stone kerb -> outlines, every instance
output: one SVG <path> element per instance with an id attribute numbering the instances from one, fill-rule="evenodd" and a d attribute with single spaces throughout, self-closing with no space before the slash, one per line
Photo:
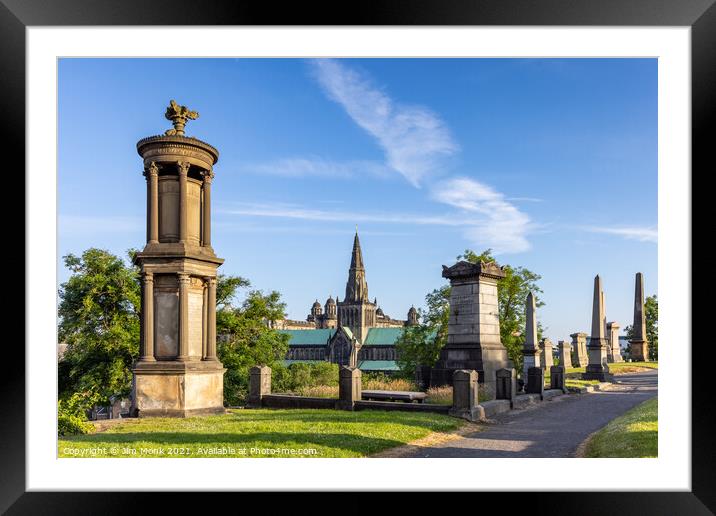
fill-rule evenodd
<path id="1" fill-rule="evenodd" d="M 355 403 L 361 400 L 362 396 L 362 375 L 360 369 L 342 366 L 339 372 L 339 399 L 336 404 L 336 408 L 342 410 L 354 410 Z"/>
<path id="2" fill-rule="evenodd" d="M 484 410 L 478 405 L 478 373 L 474 370 L 456 370 L 453 374 L 453 403 L 449 413 L 451 416 L 465 419 L 474 422 L 479 421 L 484 419 Z"/>
<path id="3" fill-rule="evenodd" d="M 260 408 L 262 405 L 262 397 L 271 393 L 271 377 L 272 371 L 270 367 L 266 366 L 255 366 L 250 369 L 249 392 L 247 403 L 247 408 Z"/>
<path id="4" fill-rule="evenodd" d="M 565 370 L 564 366 L 551 366 L 550 369 L 550 388 L 554 390 L 560 390 L 564 393 L 567 393 L 566 385 Z"/>
<path id="5" fill-rule="evenodd" d="M 540 399 L 544 399 L 544 370 L 540 367 L 530 367 L 528 370 L 528 377 L 526 385 L 526 393 L 531 394 L 540 394 Z"/>
<path id="6" fill-rule="evenodd" d="M 516 370 L 513 368 L 504 368 L 496 371 L 496 391 L 495 400 L 509 400 L 510 404 L 510 408 L 514 408 L 514 402 L 516 395 L 517 387 Z"/>

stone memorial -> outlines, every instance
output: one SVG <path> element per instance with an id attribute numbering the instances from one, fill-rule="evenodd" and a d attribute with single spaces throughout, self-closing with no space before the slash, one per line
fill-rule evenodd
<path id="1" fill-rule="evenodd" d="M 133 406 L 138 417 L 157 416 L 183 417 L 195 415 L 223 413 L 223 377 L 225 370 L 216 355 L 216 304 L 217 268 L 224 262 L 214 254 L 211 239 L 211 189 L 214 165 L 218 159 L 218 151 L 207 143 L 184 134 L 187 121 L 197 119 L 199 114 L 172 101 L 165 114 L 174 126 L 163 134 L 142 139 L 137 144 L 138 153 L 142 157 L 147 185 L 147 241 L 143 250 L 136 255 L 135 264 L 139 266 L 142 286 L 140 355 L 133 367 Z"/>
<path id="2" fill-rule="evenodd" d="M 633 334 L 630 343 L 631 350 L 630 355 L 632 361 L 644 362 L 649 360 L 647 333 L 646 330 L 646 320 L 644 308 L 644 294 L 643 273 L 637 273 L 635 283 L 634 319 L 633 326 Z"/>
<path id="3" fill-rule="evenodd" d="M 533 367 L 540 367 L 540 357 L 541 351 L 537 341 L 536 305 L 534 297 L 531 291 L 526 298 L 526 320 L 525 339 L 522 350 L 523 358 L 523 366 L 522 379 L 526 384 L 528 376 L 528 370 Z"/>
<path id="4" fill-rule="evenodd" d="M 542 358 L 540 366 L 545 369 L 554 365 L 553 350 L 553 343 L 549 338 L 545 338 L 540 341 L 540 349 L 542 354 Z"/>
<path id="5" fill-rule="evenodd" d="M 266 366 L 255 366 L 250 369 L 249 394 L 247 402 L 247 408 L 260 408 L 262 404 L 262 397 L 271 393 L 271 379 L 272 371 L 270 367 Z"/>
<path id="6" fill-rule="evenodd" d="M 612 363 L 624 362 L 621 352 L 619 341 L 619 324 L 615 322 L 607 322 L 608 354 L 608 361 Z"/>
<path id="7" fill-rule="evenodd" d="M 479 381 L 484 384 L 485 392 L 490 396 L 494 396 L 496 379 L 495 372 L 499 369 L 511 366 L 506 349 L 501 341 L 499 323 L 497 282 L 506 275 L 499 266 L 492 262 L 482 262 L 475 264 L 465 261 L 461 261 L 450 267 L 443 266 L 442 275 L 450 281 L 451 287 L 450 308 L 447 343 L 440 352 L 439 358 L 431 372 L 430 385 L 435 386 L 450 384 L 455 370 L 477 370 Z"/>
<path id="8" fill-rule="evenodd" d="M 484 419 L 484 410 L 479 406 L 478 391 L 478 382 L 479 374 L 474 370 L 457 370 L 453 372 L 453 402 L 449 412 L 451 416 L 465 419 L 475 422 Z"/>
<path id="9" fill-rule="evenodd" d="M 355 402 L 361 400 L 362 396 L 362 375 L 360 369 L 345 366 L 341 366 L 339 373 L 339 400 L 337 403 L 337 408 L 343 410 L 354 410 Z"/>
<path id="10" fill-rule="evenodd" d="M 495 399 L 500 400 L 502 399 L 510 401 L 510 407 L 514 409 L 514 402 L 517 391 L 517 385 L 516 370 L 513 368 L 503 368 L 496 371 L 496 390 Z"/>
<path id="11" fill-rule="evenodd" d="M 565 393 L 567 393 L 566 384 L 565 368 L 562 366 L 550 366 L 550 389 L 556 389 L 561 390 Z"/>
<path id="12" fill-rule="evenodd" d="M 612 376 L 609 370 L 607 359 L 607 342 L 605 334 L 604 313 L 604 308 L 601 279 L 598 274 L 594 280 L 594 289 L 592 323 L 592 333 L 587 347 L 588 355 L 588 362 L 585 373 L 581 377 L 586 380 L 612 381 Z"/>
<path id="13" fill-rule="evenodd" d="M 572 356 L 571 345 L 569 341 L 563 340 L 558 341 L 558 345 L 560 356 L 560 363 L 565 369 L 572 368 Z"/>
<path id="14" fill-rule="evenodd" d="M 541 399 L 543 399 L 544 393 L 544 370 L 540 367 L 530 367 L 528 371 L 527 382 L 525 388 L 526 394 L 539 394 Z"/>
<path id="15" fill-rule="evenodd" d="M 588 362 L 586 342 L 586 333 L 579 332 L 569 335 L 572 339 L 572 350 L 573 354 L 572 359 L 573 367 L 586 367 Z"/>

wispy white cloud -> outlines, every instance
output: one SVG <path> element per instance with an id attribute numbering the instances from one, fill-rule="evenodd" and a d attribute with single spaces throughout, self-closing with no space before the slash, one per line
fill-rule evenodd
<path id="1" fill-rule="evenodd" d="M 598 233 L 610 234 L 633 240 L 656 243 L 658 242 L 658 229 L 655 227 L 597 227 L 592 226 L 583 228 L 587 231 Z"/>
<path id="2" fill-rule="evenodd" d="M 419 187 L 425 178 L 439 171 L 441 159 L 458 151 L 459 147 L 453 140 L 448 129 L 438 115 L 425 107 L 400 105 L 373 84 L 368 77 L 334 59 L 317 59 L 311 61 L 316 78 L 328 96 L 342 106 L 355 123 L 375 138 L 385 153 L 387 165 L 401 174 L 415 187 Z"/>
<path id="3" fill-rule="evenodd" d="M 505 196 L 491 187 L 473 179 L 463 177 L 451 179 L 441 183 L 434 188 L 432 192 L 433 198 L 438 201 L 457 208 L 470 215 L 470 223 L 465 228 L 465 237 L 475 244 L 492 248 L 495 253 L 513 253 L 526 251 L 531 247 L 526 235 L 533 226 L 528 215 L 522 212 L 512 204 L 506 200 Z"/>
<path id="4" fill-rule="evenodd" d="M 271 175 L 291 178 L 312 177 L 320 177 L 332 179 L 344 179 L 362 177 L 368 175 L 376 177 L 387 177 L 395 173 L 382 163 L 368 160 L 338 161 L 328 160 L 320 157 L 310 156 L 308 157 L 298 157 L 284 158 L 268 162 L 256 164 L 246 164 L 241 167 L 242 171 L 264 175 Z"/>

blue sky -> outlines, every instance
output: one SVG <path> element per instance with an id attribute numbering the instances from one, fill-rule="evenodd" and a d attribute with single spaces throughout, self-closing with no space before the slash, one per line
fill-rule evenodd
<path id="1" fill-rule="evenodd" d="M 216 146 L 220 152 L 213 189 L 213 247 L 226 261 L 220 272 L 248 277 L 256 288 L 281 291 L 291 318 L 304 319 L 315 298 L 343 297 L 355 225 L 359 227 L 370 293 L 392 317 L 405 318 L 410 305 L 423 306 L 425 293 L 443 284 L 441 265 L 451 265 L 464 249 L 493 249 L 499 262 L 529 268 L 540 275 L 545 305 L 538 313 L 548 337 L 559 341 L 575 331 L 589 331 L 594 274 L 602 275 L 608 319 L 625 326 L 631 323 L 635 272 L 644 272 L 646 296 L 657 293 L 657 59 L 61 59 L 59 65 L 59 142 L 58 163 L 59 229 L 58 280 L 68 279 L 60 256 L 97 246 L 119 254 L 144 244 L 146 188 L 135 143 L 145 136 L 159 134 L 171 126 L 162 116 L 170 98 L 199 112 L 201 118 L 188 124 L 186 132 Z"/>

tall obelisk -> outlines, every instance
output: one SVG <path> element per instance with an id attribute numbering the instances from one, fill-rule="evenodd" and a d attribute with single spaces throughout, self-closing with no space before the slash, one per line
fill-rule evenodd
<path id="1" fill-rule="evenodd" d="M 635 282 L 634 320 L 632 329 L 633 333 L 632 339 L 630 340 L 631 352 L 630 354 L 632 361 L 648 361 L 648 343 L 646 329 L 646 321 L 644 307 L 644 295 L 643 274 L 637 272 Z"/>
<path id="2" fill-rule="evenodd" d="M 540 367 L 540 357 L 541 351 L 538 342 L 537 333 L 536 310 L 536 303 L 533 293 L 529 291 L 525 302 L 526 318 L 525 339 L 522 350 L 523 358 L 523 367 L 522 378 L 526 383 L 529 368 L 534 367 Z"/>
<path id="3" fill-rule="evenodd" d="M 612 376 L 609 371 L 607 363 L 607 342 L 605 332 L 605 321 L 603 297 L 601 278 L 598 274 L 594 280 L 593 310 L 591 336 L 587 347 L 588 355 L 588 362 L 585 373 L 582 376 L 583 379 L 596 379 L 600 381 L 612 381 Z"/>

